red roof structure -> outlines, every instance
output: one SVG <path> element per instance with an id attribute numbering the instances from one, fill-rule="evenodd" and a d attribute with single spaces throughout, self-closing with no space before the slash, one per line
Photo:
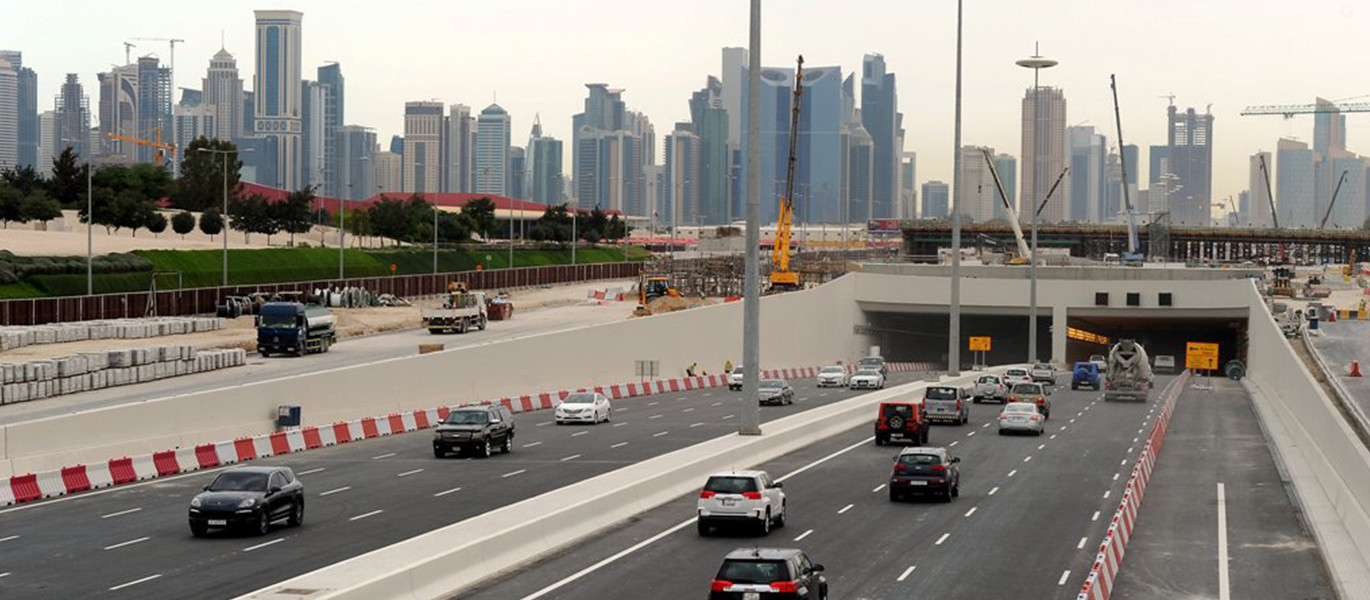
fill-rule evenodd
<path id="1" fill-rule="evenodd" d="M 529 212 L 539 216 L 548 208 L 548 204 L 516 199 L 492 194 L 461 193 L 387 192 L 374 195 L 364 200 L 344 200 L 347 207 L 352 209 L 369 207 L 384 198 L 406 200 L 412 196 L 417 195 L 425 199 L 428 203 L 453 211 L 459 210 L 471 201 L 482 198 L 489 198 L 494 204 L 497 212 L 518 212 L 526 219 Z M 287 191 L 250 182 L 242 182 L 239 188 L 239 196 L 258 194 L 272 201 L 284 200 L 290 195 Z M 316 210 L 323 208 L 331 211 L 336 210 L 340 199 L 316 195 L 312 208 Z M 618 210 L 604 210 L 605 215 L 622 214 Z M 583 209 L 575 209 L 582 214 L 591 211 Z"/>

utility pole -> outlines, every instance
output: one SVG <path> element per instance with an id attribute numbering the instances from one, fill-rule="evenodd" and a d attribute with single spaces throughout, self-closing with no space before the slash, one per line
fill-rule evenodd
<path id="1" fill-rule="evenodd" d="M 748 137 L 746 151 L 747 178 L 746 183 L 746 237 L 743 345 L 743 396 L 739 435 L 761 435 L 758 404 L 760 343 L 759 336 L 759 258 L 760 226 L 759 222 L 760 182 L 760 111 L 761 39 L 761 0 L 750 0 L 748 107 Z"/>
<path id="2" fill-rule="evenodd" d="M 957 0 L 956 65 L 954 142 L 954 166 L 952 198 L 952 245 L 950 293 L 950 308 L 948 354 L 948 375 L 957 377 L 960 373 L 960 318 L 961 314 L 960 287 L 961 214 L 960 205 L 961 177 L 962 70 L 962 0 Z"/>
<path id="3" fill-rule="evenodd" d="M 1041 122 L 1041 103 L 1039 81 L 1040 69 L 1054 67 L 1058 61 L 1043 58 L 1035 47 L 1034 56 L 1015 62 L 1019 66 L 1032 69 L 1034 73 L 1033 100 L 1033 121 L 1034 143 L 1037 147 L 1033 149 L 1033 185 L 1036 186 L 1043 174 L 1038 158 L 1038 150 L 1042 147 Z M 1029 328 L 1029 343 L 1028 356 L 1029 362 L 1037 362 L 1037 338 L 1038 334 L 1037 293 L 1038 282 L 1037 269 L 1037 244 L 1038 236 L 1037 227 L 1039 208 L 1030 206 L 1033 210 L 1031 225 Z M 1033 191 L 1028 190 L 1029 198 Z"/>

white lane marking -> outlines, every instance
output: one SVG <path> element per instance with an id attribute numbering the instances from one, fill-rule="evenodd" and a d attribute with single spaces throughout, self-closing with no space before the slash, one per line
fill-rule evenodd
<path id="1" fill-rule="evenodd" d="M 571 437 L 577 437 L 579 436 L 588 434 L 588 431 L 582 431 L 571 434 Z"/>
<path id="2" fill-rule="evenodd" d="M 649 538 L 551 584 L 521 599 L 522 600 L 535 600 L 551 593 L 629 555 L 634 553 L 695 523 L 698 518 L 692 517 L 654 535 Z M 874 440 L 873 435 L 819 459 L 776 479 L 782 482 L 850 451 L 869 445 Z"/>
<path id="3" fill-rule="evenodd" d="M 611 449 L 615 449 L 624 446 L 628 445 L 629 442 L 620 442 L 610 446 Z"/>
<path id="4" fill-rule="evenodd" d="M 652 437 L 659 437 L 667 435 L 670 432 L 666 431 L 663 431 L 652 435 L 654 436 Z"/>
<path id="5" fill-rule="evenodd" d="M 537 442 L 533 442 L 526 444 L 525 444 L 521 447 L 525 448 L 529 448 L 537 446 L 542 444 L 543 442 L 539 441 Z"/>
<path id="6" fill-rule="evenodd" d="M 953 441 L 952 443 L 947 446 L 949 447 L 953 447 L 958 444 L 959 444 L 959 441 Z"/>
<path id="7" fill-rule="evenodd" d="M 1051 439 L 1053 440 L 1057 438 L 1057 434 L 1052 434 L 1049 439 Z"/>
<path id="8" fill-rule="evenodd" d="M 1013 470 L 1008 473 L 1008 477 L 1013 477 L 1017 472 L 1016 468 L 1015 470 Z"/>
<path id="9" fill-rule="evenodd" d="M 659 414 L 655 415 L 654 415 L 647 417 L 650 419 L 655 419 L 662 418 L 663 415 Z"/>
<path id="10" fill-rule="evenodd" d="M 917 566 L 910 566 L 904 570 L 901 575 L 897 577 L 897 582 L 903 582 L 913 573 Z"/>
<path id="11" fill-rule="evenodd" d="M 110 550 L 119 548 L 147 541 L 151 537 L 143 537 L 123 542 L 104 547 L 103 550 Z"/>
<path id="12" fill-rule="evenodd" d="M 1026 456 L 1023 460 L 1023 462 L 1030 462 L 1030 461 L 1032 458 L 1031 454 L 1030 456 Z"/>
<path id="13" fill-rule="evenodd" d="M 1058 586 L 1064 586 L 1069 577 L 1071 570 L 1065 570 L 1058 581 Z"/>
<path id="14" fill-rule="evenodd" d="M 982 425 L 982 428 L 986 428 L 989 427 L 990 423 L 986 423 Z"/>
<path id="15" fill-rule="evenodd" d="M 249 552 L 279 543 L 285 541 L 286 538 L 277 538 L 277 539 L 245 548 L 243 551 L 245 552 Z"/>
<path id="16" fill-rule="evenodd" d="M 351 489 L 351 486 L 345 486 L 343 487 L 323 492 L 318 495 L 320 496 L 326 496 L 337 493 L 343 492 Z"/>
<path id="17" fill-rule="evenodd" d="M 977 433 L 973 431 L 972 431 L 967 434 L 967 437 L 971 437 L 975 435 Z"/>
<path id="18" fill-rule="evenodd" d="M 988 493 L 989 496 L 995 495 L 1000 488 L 996 486 L 991 489 Z"/>
<path id="19" fill-rule="evenodd" d="M 1098 520 L 1100 516 L 1100 511 L 1095 511 L 1092 516 L 1091 521 L 1098 521 Z"/>
<path id="20" fill-rule="evenodd" d="M 950 535 L 949 533 L 944 533 L 935 543 L 935 545 L 940 545 L 948 539 Z"/>
<path id="21" fill-rule="evenodd" d="M 842 508 L 837 511 L 838 514 L 843 514 L 852 509 L 854 505 L 852 504 L 848 504 Z"/>
<path id="22" fill-rule="evenodd" d="M 679 397 L 675 398 L 675 401 L 683 401 L 687 399 L 687 397 L 681 396 L 683 397 Z"/>
<path id="23" fill-rule="evenodd" d="M 0 578 L 4 578 L 7 577 L 12 574 L 9 572 L 3 572 L 5 573 L 0 573 Z"/>
<path id="24" fill-rule="evenodd" d="M 1121 461 L 1120 464 L 1121 465 L 1125 466 L 1127 464 L 1127 460 L 1125 459 Z"/>
<path id="25" fill-rule="evenodd" d="M 875 493 L 880 491 L 886 487 L 886 484 L 881 484 L 872 489 L 872 493 Z"/>
<path id="26" fill-rule="evenodd" d="M 971 509 L 967 511 L 964 515 L 964 517 L 969 517 L 973 515 L 978 509 L 978 507 L 972 507 Z"/>
<path id="27" fill-rule="evenodd" d="M 722 401 L 717 401 L 719 402 L 714 402 L 709 405 L 711 406 L 718 406 L 722 404 Z"/>
<path id="28" fill-rule="evenodd" d="M 108 588 L 108 591 L 115 591 L 157 579 L 161 577 L 161 574 L 156 574 L 150 576 Z"/>
<path id="29" fill-rule="evenodd" d="M 619 427 L 623 426 L 627 424 L 626 422 L 618 422 L 613 424 L 613 427 Z"/>
<path id="30" fill-rule="evenodd" d="M 804 532 L 798 536 L 792 541 L 798 542 L 804 539 L 814 532 L 813 528 Z"/>
<path id="31" fill-rule="evenodd" d="M 1046 444 L 1042 444 L 1038 446 L 1038 450 L 1043 450 L 1046 446 Z"/>
<path id="32" fill-rule="evenodd" d="M 1134 438 L 1131 442 L 1135 444 L 1139 442 L 1139 438 L 1135 437 Z"/>
<path id="33" fill-rule="evenodd" d="M 110 518 L 138 512 L 143 508 L 139 507 L 126 510 L 116 512 L 104 515 L 101 516 L 101 519 L 106 519 Z"/>
<path id="34" fill-rule="evenodd" d="M 1075 423 L 1076 419 L 1070 419 L 1069 423 Z M 1063 428 L 1064 430 L 1064 425 Z"/>
<path id="35" fill-rule="evenodd" d="M 1133 451 L 1134 447 L 1129 447 L 1126 453 L 1130 455 Z"/>
<path id="36" fill-rule="evenodd" d="M 706 392 L 702 394 L 702 397 L 708 397 L 712 396 L 712 392 Z"/>
<path id="37" fill-rule="evenodd" d="M 659 400 L 655 402 L 651 402 L 647 403 L 647 406 L 656 406 L 660 404 Z"/>
<path id="38" fill-rule="evenodd" d="M 1064 425 L 1058 430 L 1061 431 L 1065 431 L 1068 427 L 1068 425 Z"/>
<path id="39" fill-rule="evenodd" d="M 726 415 L 721 419 L 725 420 L 734 418 L 735 415 L 729 414 L 731 415 Z"/>
<path id="40" fill-rule="evenodd" d="M 564 462 L 576 459 L 581 457 L 581 455 L 579 454 L 575 454 L 570 456 L 569 456 L 559 459 L 560 462 Z"/>
<path id="41" fill-rule="evenodd" d="M 1085 546 L 1087 542 L 1088 538 L 1086 537 L 1082 537 L 1079 541 L 1077 545 L 1077 549 L 1083 549 Z"/>
<path id="42" fill-rule="evenodd" d="M 828 396 L 828 392 L 824 392 L 819 394 L 819 397 L 826 397 Z"/>
<path id="43" fill-rule="evenodd" d="M 1120 477 L 1120 473 L 1115 473 L 1112 479 L 1114 480 L 1112 481 L 1117 481 Z"/>
<path id="44" fill-rule="evenodd" d="M 302 476 L 317 473 L 325 470 L 326 468 L 321 467 L 319 468 L 312 469 L 296 473 L 296 476 Z"/>
<path id="45" fill-rule="evenodd" d="M 433 494 L 433 497 L 439 497 L 451 494 L 462 490 L 461 486 L 447 490 L 443 491 Z"/>
<path id="46" fill-rule="evenodd" d="M 536 424 L 537 427 L 546 426 L 553 424 L 553 421 L 544 421 L 546 422 L 541 422 Z M 621 413 L 621 411 L 627 409 L 619 409 Z"/>
<path id="47" fill-rule="evenodd" d="M 1106 490 L 1103 495 L 1103 499 L 1108 499 L 1111 495 L 1111 490 Z"/>
<path id="48" fill-rule="evenodd" d="M 698 423 L 694 423 L 689 426 L 689 428 L 693 428 L 698 427 L 705 425 L 705 423 L 699 422 Z"/>
<path id="49" fill-rule="evenodd" d="M 0 542 L 5 542 L 17 539 L 21 536 L 17 535 L 11 535 L 6 537 L 0 538 Z"/>
<path id="50" fill-rule="evenodd" d="M 519 475 L 526 472 L 526 469 L 521 469 L 502 475 L 501 478 L 507 478 Z"/>
<path id="51" fill-rule="evenodd" d="M 372 457 L 372 460 L 379 460 L 395 456 L 398 454 L 396 453 L 392 452 Z"/>
<path id="52" fill-rule="evenodd" d="M 1218 527 L 1218 556 L 1219 578 L 1219 600 L 1230 600 L 1229 558 L 1228 553 L 1227 522 L 1225 500 L 1225 483 L 1217 483 Z"/>
<path id="53" fill-rule="evenodd" d="M 421 468 L 408 471 L 397 474 L 397 477 L 405 477 L 419 473 L 424 471 L 424 469 Z"/>
<path id="54" fill-rule="evenodd" d="M 349 518 L 349 521 L 355 521 L 373 516 L 381 513 L 385 511 L 382 508 L 377 510 L 373 511 L 359 515 Z"/>
<path id="55" fill-rule="evenodd" d="M 686 413 L 691 412 L 695 410 L 695 408 L 691 407 L 693 408 L 687 408 L 682 410 L 682 413 Z"/>

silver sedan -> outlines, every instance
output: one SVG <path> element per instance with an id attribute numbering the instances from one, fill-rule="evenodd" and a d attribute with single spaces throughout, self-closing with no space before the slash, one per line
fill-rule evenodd
<path id="1" fill-rule="evenodd" d="M 1006 405 L 998 417 L 999 434 L 1003 435 L 1011 431 L 1029 432 L 1038 436 L 1043 433 L 1045 420 L 1034 403 L 1018 402 Z"/>

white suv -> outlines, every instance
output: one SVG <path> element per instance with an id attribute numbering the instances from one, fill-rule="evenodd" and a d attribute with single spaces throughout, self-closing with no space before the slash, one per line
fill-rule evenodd
<path id="1" fill-rule="evenodd" d="M 729 390 L 737 391 L 742 389 L 744 380 L 743 367 L 737 365 L 728 376 L 728 384 Z"/>
<path id="2" fill-rule="evenodd" d="M 817 375 L 817 387 L 826 387 L 830 386 L 837 387 L 845 387 L 846 383 L 846 371 L 845 367 L 838 365 L 823 367 Z"/>
<path id="3" fill-rule="evenodd" d="M 710 475 L 699 497 L 697 503 L 698 531 L 701 536 L 708 536 L 713 526 L 731 522 L 754 525 L 764 534 L 768 534 L 772 527 L 783 527 L 786 515 L 786 498 L 780 483 L 776 482 L 764 471 L 736 471 Z"/>

